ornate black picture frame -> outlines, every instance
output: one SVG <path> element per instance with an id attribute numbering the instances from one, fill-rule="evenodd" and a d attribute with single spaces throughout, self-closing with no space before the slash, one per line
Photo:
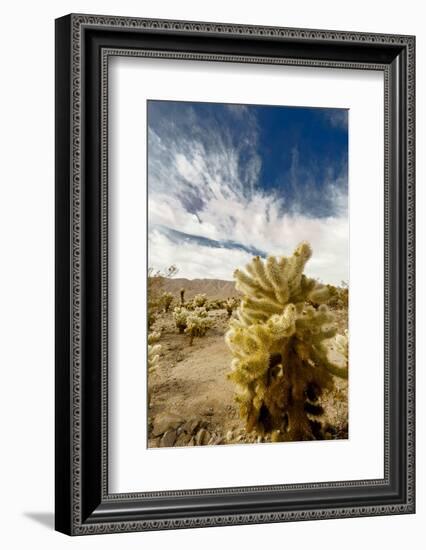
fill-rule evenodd
<path id="1" fill-rule="evenodd" d="M 131 18 L 72 14 L 56 20 L 56 448 L 56 530 L 75 535 L 319 519 L 415 513 L 414 403 L 414 303 L 415 37 L 407 36 Z M 107 239 L 108 217 L 107 125 L 108 119 L 107 76 L 109 57 L 114 55 L 201 60 L 309 66 L 383 71 L 385 86 L 384 108 L 385 130 L 384 156 L 385 266 L 385 294 L 384 479 L 355 481 L 122 494 L 109 494 L 108 489 L 107 448 L 108 361 L 107 348 Z"/>

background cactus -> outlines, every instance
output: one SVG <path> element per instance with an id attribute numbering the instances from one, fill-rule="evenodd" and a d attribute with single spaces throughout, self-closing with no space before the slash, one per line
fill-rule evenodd
<path id="1" fill-rule="evenodd" d="M 328 284 L 327 286 L 329 293 L 329 299 L 327 303 L 330 307 L 338 309 L 347 308 L 348 304 L 349 292 L 347 286 L 343 287 L 337 287 L 333 285 Z"/>
<path id="2" fill-rule="evenodd" d="M 239 301 L 234 297 L 230 298 L 229 298 L 224 302 L 224 306 L 227 312 L 229 319 L 232 315 L 232 314 L 237 307 L 238 307 Z"/>
<path id="3" fill-rule="evenodd" d="M 187 325 L 185 331 L 190 337 L 190 344 L 192 347 L 194 337 L 200 337 L 204 336 L 209 328 L 211 327 L 212 323 L 211 319 L 209 319 L 206 309 L 198 307 L 192 312 L 188 315 L 186 321 Z"/>
<path id="4" fill-rule="evenodd" d="M 212 311 L 216 310 L 225 309 L 225 305 L 227 300 L 217 299 L 212 299 L 207 302 L 205 306 L 208 311 Z"/>
<path id="5" fill-rule="evenodd" d="M 185 289 L 183 288 L 181 288 L 180 291 L 180 296 L 181 306 L 183 306 L 185 302 L 184 297 L 185 293 Z"/>
<path id="6" fill-rule="evenodd" d="M 173 294 L 169 292 L 164 292 L 161 297 L 161 301 L 164 307 L 164 311 L 167 313 L 173 301 Z"/>
<path id="7" fill-rule="evenodd" d="M 178 327 L 179 333 L 183 333 L 185 330 L 187 326 L 187 320 L 189 313 L 189 312 L 186 308 L 179 306 L 181 307 L 175 307 L 173 312 L 173 316 L 177 329 Z"/>
<path id="8" fill-rule="evenodd" d="M 317 436 L 317 427 L 307 414 L 315 411 L 313 404 L 325 388 L 332 388 L 334 375 L 347 377 L 347 361 L 345 367 L 330 354 L 330 340 L 336 336 L 336 325 L 334 315 L 325 304 L 329 296 L 327 287 L 302 274 L 305 266 L 312 253 L 308 243 L 301 243 L 291 257 L 270 257 L 265 261 L 256 256 L 243 271 L 235 270 L 236 287 L 243 295 L 236 318 L 230 320 L 230 328 L 226 335 L 226 341 L 233 355 L 232 368 L 229 378 L 237 384 L 237 400 L 248 431 L 256 430 L 260 434 L 270 433 L 274 441 L 289 441 L 313 439 Z"/>
<path id="9" fill-rule="evenodd" d="M 147 286 L 148 303 L 147 306 L 147 318 L 148 330 L 155 323 L 163 306 L 162 296 L 161 292 L 165 279 L 174 277 L 178 272 L 176 265 L 170 265 L 164 272 L 156 271 L 151 267 L 148 269 Z"/>
<path id="10" fill-rule="evenodd" d="M 193 300 L 194 307 L 202 307 L 206 304 L 207 300 L 207 298 L 206 294 L 196 294 Z"/>

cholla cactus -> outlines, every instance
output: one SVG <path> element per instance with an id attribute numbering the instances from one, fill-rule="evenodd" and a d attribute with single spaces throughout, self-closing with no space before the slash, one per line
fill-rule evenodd
<path id="1" fill-rule="evenodd" d="M 159 361 L 159 354 L 161 350 L 161 346 L 157 342 L 159 341 L 161 334 L 160 332 L 152 332 L 148 334 L 148 372 L 153 372 L 158 365 Z"/>
<path id="2" fill-rule="evenodd" d="M 349 344 L 348 334 L 348 330 L 345 330 L 344 334 L 343 335 L 339 334 L 336 335 L 334 340 L 334 346 L 337 352 L 341 354 L 346 360 L 347 361 L 348 360 Z"/>
<path id="3" fill-rule="evenodd" d="M 158 316 L 152 309 L 149 303 L 148 308 L 147 317 L 147 321 L 148 329 L 150 329 L 155 322 L 157 320 Z"/>
<path id="4" fill-rule="evenodd" d="M 236 289 L 243 293 L 243 298 L 237 312 L 237 317 L 231 320 L 226 339 L 233 355 L 232 368 L 229 376 L 238 386 L 237 400 L 248 431 L 256 430 L 260 433 L 270 433 L 273 440 L 289 441 L 313 439 L 312 424 L 305 410 L 307 396 L 315 400 L 324 388 L 332 388 L 332 374 L 346 376 L 346 370 L 338 367 L 331 360 L 327 343 L 336 333 L 335 317 L 324 304 L 328 297 L 327 288 L 302 274 L 304 267 L 311 255 L 311 249 L 308 243 L 302 243 L 290 258 L 269 257 L 265 262 L 256 256 L 246 267 L 246 271 L 235 270 Z M 308 303 L 321 304 L 317 309 Z"/>
<path id="5" fill-rule="evenodd" d="M 185 301 L 184 300 L 185 290 L 186 289 L 182 288 L 180 290 L 180 296 L 181 306 L 184 306 Z"/>
<path id="6" fill-rule="evenodd" d="M 184 333 L 185 330 L 187 326 L 187 318 L 189 314 L 189 312 L 186 308 L 182 307 L 175 307 L 173 312 L 173 316 L 176 326 L 181 334 Z"/>
<path id="7" fill-rule="evenodd" d="M 206 294 L 196 294 L 193 300 L 194 307 L 201 307 L 205 306 L 206 302 L 207 302 L 207 298 Z"/>
<path id="8" fill-rule="evenodd" d="M 161 301 L 164 307 L 164 311 L 167 313 L 173 301 L 173 297 L 172 293 L 168 292 L 164 292 L 161 297 Z"/>
<path id="9" fill-rule="evenodd" d="M 219 301 L 215 299 L 214 300 L 210 300 L 206 303 L 205 308 L 209 311 L 220 309 Z"/>
<path id="10" fill-rule="evenodd" d="M 216 310 L 225 309 L 226 304 L 227 300 L 215 299 L 208 302 L 205 307 L 209 310 Z"/>
<path id="11" fill-rule="evenodd" d="M 327 303 L 331 308 L 338 309 L 348 309 L 348 287 L 336 287 L 330 284 L 326 286 L 328 287 L 330 297 Z"/>
<path id="12" fill-rule="evenodd" d="M 234 310 L 238 307 L 239 301 L 234 297 L 230 298 L 229 298 L 224 302 L 224 306 L 227 312 L 229 318 L 231 317 Z"/>
<path id="13" fill-rule="evenodd" d="M 328 355 L 330 360 L 331 358 L 332 365 L 330 368 L 331 372 L 337 376 L 343 376 L 347 373 L 348 365 L 349 349 L 349 345 L 348 330 L 345 330 L 344 334 L 336 334 L 333 339 L 328 342 Z"/>
<path id="14" fill-rule="evenodd" d="M 190 347 L 193 343 L 194 337 L 200 337 L 204 336 L 209 328 L 211 327 L 212 323 L 211 319 L 208 317 L 207 310 L 204 308 L 198 307 L 192 312 L 187 316 L 187 325 L 185 331 L 190 337 Z"/>
<path id="15" fill-rule="evenodd" d="M 347 310 L 349 303 L 349 291 L 347 287 L 345 288 L 340 288 L 339 297 L 339 306 L 342 308 L 346 308 Z"/>

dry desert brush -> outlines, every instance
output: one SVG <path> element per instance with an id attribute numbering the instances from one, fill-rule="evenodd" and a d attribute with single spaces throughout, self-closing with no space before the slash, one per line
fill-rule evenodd
<path id="1" fill-rule="evenodd" d="M 330 344 L 336 336 L 336 324 L 334 315 L 325 304 L 328 298 L 327 287 L 304 275 L 303 270 L 312 253 L 309 243 L 302 243 L 290 257 L 268 257 L 266 261 L 256 256 L 243 270 L 235 270 L 236 288 L 244 295 L 234 318 L 230 320 L 230 328 L 226 335 L 226 340 L 233 356 L 230 378 L 237 386 L 237 399 L 247 430 L 270 435 L 274 441 L 291 441 L 316 439 L 318 422 L 310 420 L 310 415 L 315 408 L 315 402 L 324 390 L 333 386 L 333 375 L 347 378 L 347 361 L 335 360 L 330 352 Z M 340 351 L 345 347 L 343 342 L 339 339 L 334 341 Z"/>

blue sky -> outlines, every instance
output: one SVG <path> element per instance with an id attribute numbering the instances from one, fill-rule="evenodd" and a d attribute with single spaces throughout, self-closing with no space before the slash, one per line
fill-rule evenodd
<path id="1" fill-rule="evenodd" d="M 253 254 L 287 255 L 304 239 L 312 243 L 314 254 L 309 266 L 310 274 L 328 282 L 338 283 L 348 279 L 348 218 L 347 213 L 348 181 L 348 111 L 343 109 L 242 105 L 164 101 L 148 101 L 148 128 L 149 264 L 158 270 L 175 263 L 183 277 L 232 279 L 233 270 L 246 264 Z"/>

